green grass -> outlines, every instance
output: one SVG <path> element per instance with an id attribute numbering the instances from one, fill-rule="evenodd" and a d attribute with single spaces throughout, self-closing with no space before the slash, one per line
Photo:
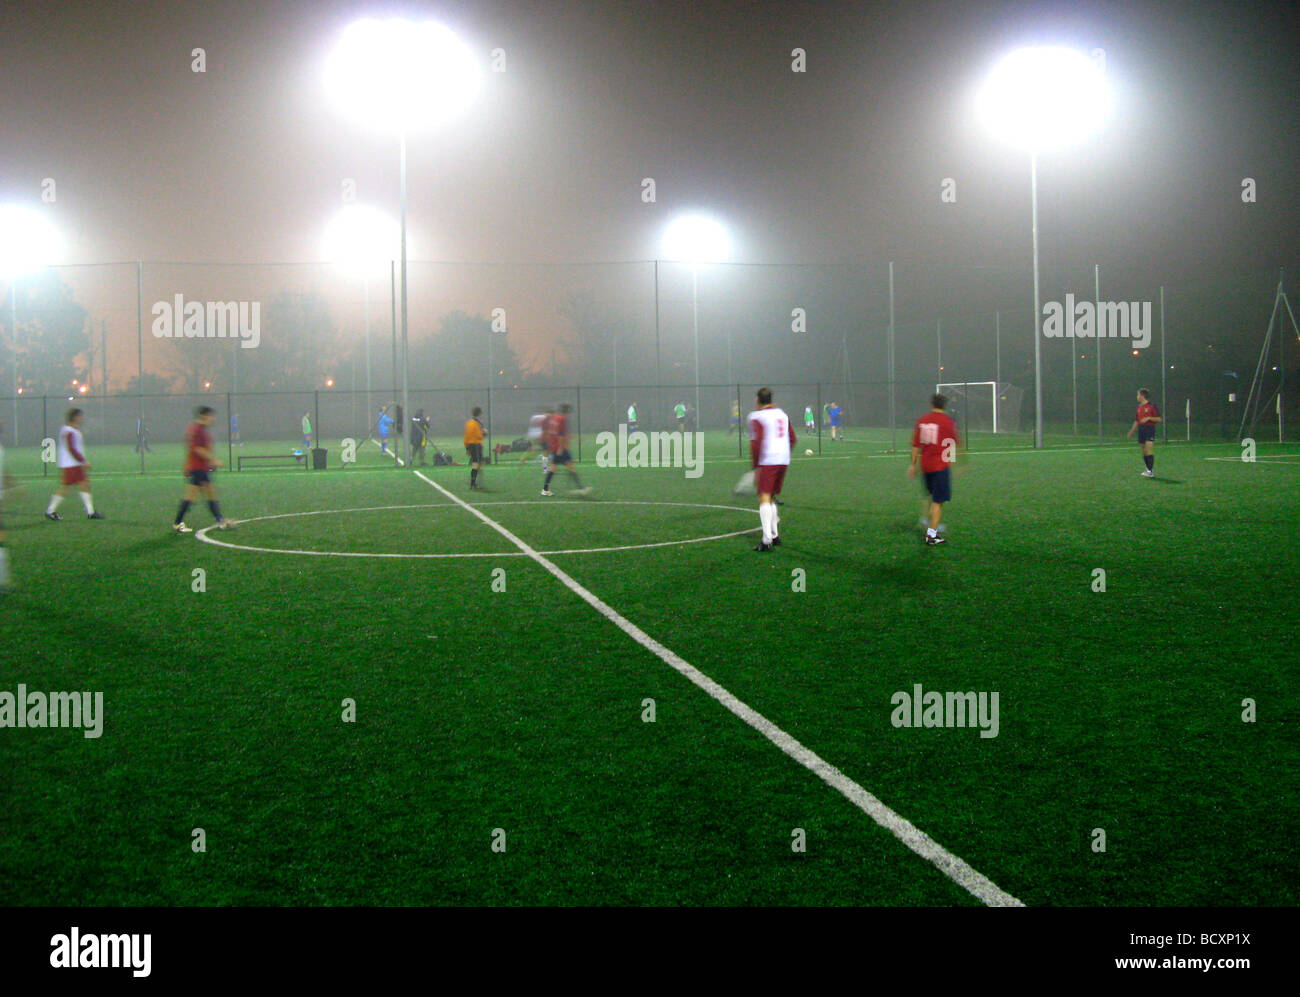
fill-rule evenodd
<path id="1" fill-rule="evenodd" d="M 109 519 L 88 523 L 71 496 L 57 525 L 39 515 L 53 479 L 33 475 L 5 511 L 16 590 L 0 599 L 0 689 L 103 690 L 107 720 L 97 741 L 68 730 L 0 729 L 0 878 L 8 904 L 975 904 L 975 899 L 603 618 L 499 534 L 369 445 L 355 467 L 218 474 L 224 512 L 245 524 L 212 539 L 254 547 L 371 553 L 494 553 L 490 558 L 363 558 L 274 554 L 214 546 L 167 530 L 180 491 L 177 473 L 132 475 L 130 447 L 94 449 L 96 502 Z M 1300 903 L 1293 851 L 1300 810 L 1294 603 L 1300 447 L 1263 444 L 1253 465 L 1228 446 L 1160 446 L 1156 481 L 1141 479 L 1136 445 L 1029 450 L 987 445 L 961 466 L 948 516 L 950 545 L 926 549 L 915 526 L 922 501 L 884 437 L 866 434 L 791 467 L 782 517 L 783 547 L 770 557 L 753 554 L 754 535 L 617 552 L 550 555 L 565 572 L 1027 905 L 1251 905 Z M 709 437 L 705 473 L 592 467 L 593 437 L 583 443 L 589 499 L 539 499 L 539 475 L 515 464 L 488 469 L 489 494 L 468 492 L 464 467 L 424 470 L 539 551 L 661 543 L 758 527 L 752 498 L 733 498 L 735 439 Z M 928 690 L 998 691 L 1001 731 L 893 728 L 890 696 L 919 682 Z M 806 830 L 807 853 L 791 852 L 792 828 Z M 190 850 L 193 828 L 207 831 L 207 853 Z M 1245 697 L 1258 703 L 1258 723 L 1241 722 Z M 1093 828 L 1107 831 L 1106 853 L 1091 850 Z M 1107 592 L 1092 592 L 1093 569 L 1106 570 Z M 506 852 L 490 849 L 495 827 L 506 830 Z M 347 698 L 356 701 L 357 723 L 340 721 Z M 190 590 L 196 568 L 206 571 L 206 593 Z M 792 591 L 794 568 L 806 572 L 806 592 Z M 655 700 L 656 723 L 642 722 L 644 700 Z M 200 529 L 212 520 L 202 507 L 188 517 Z M 285 513 L 400 508 L 305 516 Z"/>

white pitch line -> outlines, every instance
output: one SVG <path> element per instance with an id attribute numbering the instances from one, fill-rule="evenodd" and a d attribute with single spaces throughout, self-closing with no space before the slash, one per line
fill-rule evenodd
<path id="1" fill-rule="evenodd" d="M 386 455 L 392 457 L 396 462 L 398 466 L 405 466 L 403 460 L 396 455 L 396 445 L 394 451 L 390 453 L 383 449 L 381 442 L 373 438 L 370 438 L 370 442 L 381 448 L 381 455 Z"/>
<path id="2" fill-rule="evenodd" d="M 947 850 L 868 791 L 678 655 L 650 636 L 509 530 L 417 470 L 414 474 L 502 535 L 623 632 L 695 685 L 734 715 L 765 737 L 784 753 L 834 788 L 915 853 L 930 862 L 955 883 L 989 906 L 1025 906 L 1017 898 L 1007 893 L 960 858 Z"/>

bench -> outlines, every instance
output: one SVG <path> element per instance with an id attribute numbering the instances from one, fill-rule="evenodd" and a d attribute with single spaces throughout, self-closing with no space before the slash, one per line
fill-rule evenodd
<path id="1" fill-rule="evenodd" d="M 286 454 L 270 455 L 240 455 L 237 459 L 237 471 L 242 471 L 244 463 L 283 463 L 291 461 L 302 464 L 305 468 L 310 469 L 310 464 L 307 459 L 308 454 L 304 451 L 297 451 Z"/>

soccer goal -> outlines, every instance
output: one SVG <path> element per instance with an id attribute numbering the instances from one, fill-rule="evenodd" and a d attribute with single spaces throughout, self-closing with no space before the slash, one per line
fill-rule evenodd
<path id="1" fill-rule="evenodd" d="M 936 391 L 949 399 L 948 411 L 967 432 L 1016 433 L 1020 427 L 1020 411 L 1024 392 L 1010 383 L 989 381 L 985 382 L 957 382 L 936 384 Z"/>

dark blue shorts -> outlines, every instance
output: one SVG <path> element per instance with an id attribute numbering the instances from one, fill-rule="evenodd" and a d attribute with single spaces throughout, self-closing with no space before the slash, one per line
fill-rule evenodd
<path id="1" fill-rule="evenodd" d="M 925 486 L 933 503 L 944 503 L 951 500 L 951 468 L 944 468 L 943 470 L 932 472 L 924 472 Z"/>
<path id="2" fill-rule="evenodd" d="M 1138 427 L 1138 441 L 1141 443 L 1150 442 L 1154 442 L 1156 435 L 1156 426 L 1147 424 Z"/>
<path id="3" fill-rule="evenodd" d="M 187 472 L 186 478 L 188 483 L 196 487 L 211 483 L 211 476 L 209 471 L 203 470 L 195 470 Z"/>
<path id="4" fill-rule="evenodd" d="M 550 459 L 550 463 L 557 465 L 563 466 L 571 464 L 573 461 L 570 451 L 566 450 L 551 454 Z"/>

